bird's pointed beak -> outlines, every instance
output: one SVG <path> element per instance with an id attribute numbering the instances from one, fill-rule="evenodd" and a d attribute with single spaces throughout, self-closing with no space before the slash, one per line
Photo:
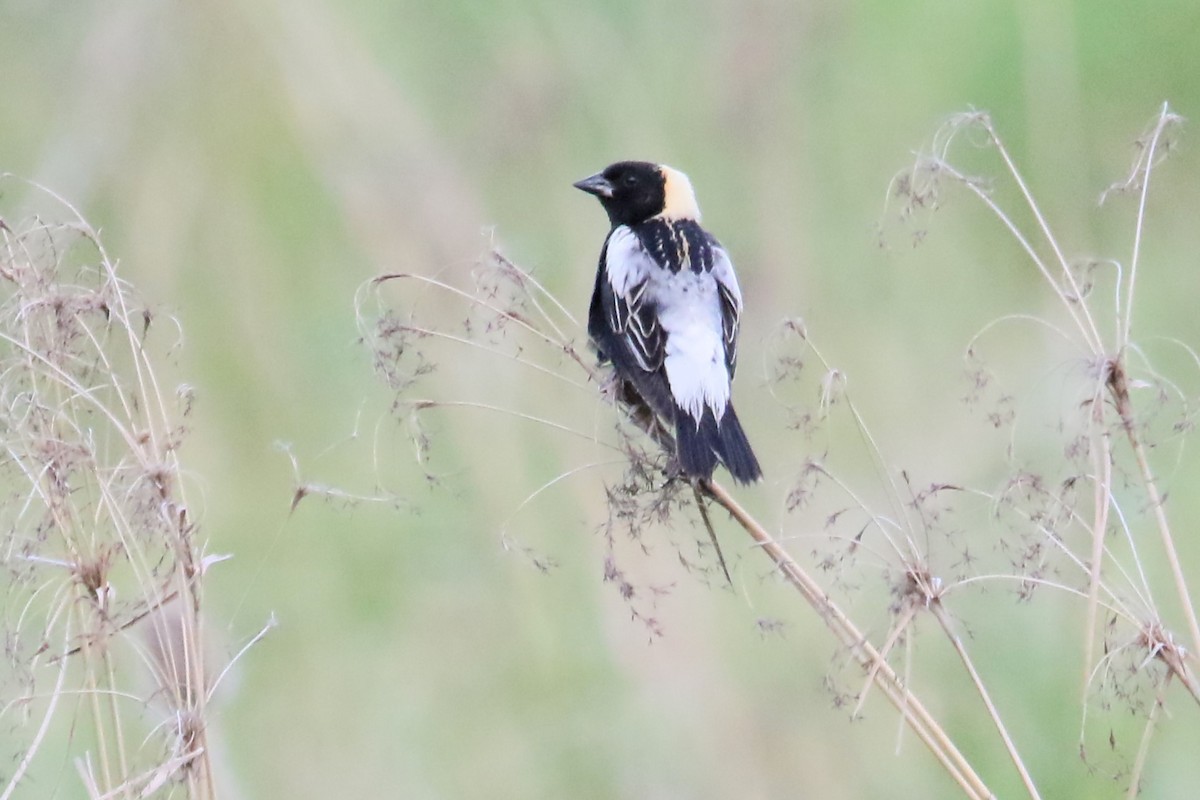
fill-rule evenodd
<path id="1" fill-rule="evenodd" d="M 613 195 L 613 186 L 600 172 L 589 177 L 574 183 L 573 186 L 583 191 L 601 198 L 611 198 Z"/>

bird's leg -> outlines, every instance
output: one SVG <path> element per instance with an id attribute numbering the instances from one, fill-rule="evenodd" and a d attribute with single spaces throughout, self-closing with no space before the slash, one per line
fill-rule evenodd
<path id="1" fill-rule="evenodd" d="M 719 563 L 730 587 L 733 588 L 732 580 L 718 540 L 707 509 L 705 494 L 703 488 L 704 481 L 692 480 L 692 486 L 697 506 L 702 520 L 718 558 Z"/>

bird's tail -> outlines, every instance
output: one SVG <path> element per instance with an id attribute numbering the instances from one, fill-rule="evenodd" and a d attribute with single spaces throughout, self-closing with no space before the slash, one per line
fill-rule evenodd
<path id="1" fill-rule="evenodd" d="M 735 480 L 746 485 L 761 478 L 761 469 L 731 404 L 726 407 L 719 425 L 711 409 L 706 409 L 699 424 L 688 414 L 681 409 L 676 410 L 676 432 L 678 456 L 682 470 L 688 476 L 709 479 L 719 460 L 729 471 Z"/>

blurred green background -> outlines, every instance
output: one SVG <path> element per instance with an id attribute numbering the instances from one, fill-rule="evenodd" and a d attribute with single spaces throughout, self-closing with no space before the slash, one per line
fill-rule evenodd
<path id="1" fill-rule="evenodd" d="M 228 797 L 547 797 L 648 798 L 954 796 L 956 790 L 876 695 L 853 724 L 823 682 L 854 691 L 858 679 L 810 612 L 768 578 L 768 564 L 723 525 L 737 591 L 689 576 L 668 544 L 622 556 L 640 581 L 674 585 L 653 609 L 665 635 L 652 639 L 603 579 L 603 482 L 586 472 L 519 513 L 522 538 L 558 563 L 546 576 L 501 546 L 500 525 L 548 477 L 572 465 L 545 433 L 501 430 L 488 440 L 480 418 L 438 417 L 445 462 L 455 466 L 441 489 L 426 486 L 406 450 L 372 447 L 390 400 L 357 339 L 353 295 L 372 275 L 396 269 L 448 274 L 469 269 L 493 240 L 583 317 L 605 223 L 599 207 L 569 184 L 623 157 L 668 162 L 691 175 L 709 226 L 735 254 L 748 307 L 736 397 L 769 479 L 740 494 L 781 535 L 820 527 L 784 513 L 784 497 L 813 448 L 858 447 L 849 428 L 819 445 L 787 432 L 767 393 L 765 354 L 780 319 L 800 315 L 831 362 L 842 370 L 891 467 L 910 469 L 917 480 L 993 481 L 1005 474 L 1004 443 L 964 407 L 963 347 L 990 318 L 1053 307 L 1036 274 L 997 223 L 964 197 L 921 221 L 927 241 L 889 223 L 888 183 L 953 111 L 988 109 L 1072 255 L 1127 259 L 1134 211 L 1129 200 L 1095 208 L 1100 191 L 1127 172 L 1133 141 L 1166 99 L 1185 118 L 1200 115 L 1200 7 L 1193 2 L 729 2 L 665 3 L 256 1 L 56 3 L 0 0 L 0 169 L 42 182 L 79 206 L 142 294 L 179 317 L 186 337 L 172 376 L 196 386 L 199 402 L 184 458 L 211 551 L 236 555 L 213 571 L 208 597 L 216 661 L 228 657 L 274 613 L 280 626 L 237 665 L 212 719 Z M 1024 607 L 999 590 L 966 601 L 986 678 L 1047 797 L 1121 796 L 1140 727 L 1117 722 L 1121 752 L 1078 760 L 1081 608 L 1051 596 Z M 1200 171 L 1195 132 L 1186 128 L 1177 157 L 1158 173 L 1151 199 L 1136 323 L 1139 333 L 1200 342 L 1195 300 Z M 1020 790 L 973 698 L 931 625 L 918 636 L 916 677 L 1001 797 Z M 1182 704 L 1155 740 L 1144 797 L 1182 797 L 1200 781 L 1196 709 Z M 280 441 L 296 455 L 303 479 L 367 495 L 382 481 L 406 497 L 404 508 L 307 500 L 289 515 L 296 479 Z M 1184 461 L 1170 475 L 1179 530 L 1198 512 L 1187 490 L 1197 471 Z M 887 633 L 886 588 L 854 609 L 875 637 Z M 870 493 L 875 474 L 849 455 L 844 469 Z M 466 364 L 443 364 L 438 379 L 469 380 Z M 1200 546 L 1182 541 L 1194 575 Z M 782 633 L 762 632 L 762 619 L 783 620 Z M 19 213 L 20 198 L 2 197 L 4 214 Z"/>

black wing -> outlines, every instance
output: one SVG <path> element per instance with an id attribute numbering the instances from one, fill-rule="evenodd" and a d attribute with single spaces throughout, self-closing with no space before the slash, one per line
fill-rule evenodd
<path id="1" fill-rule="evenodd" d="M 733 266 L 724 248 L 714 239 L 710 239 L 713 255 L 713 263 L 711 273 L 717 282 L 720 305 L 726 365 L 731 379 L 735 372 L 737 356 L 737 343 L 740 327 L 740 318 L 742 310 L 742 299 Z"/>
<path id="2" fill-rule="evenodd" d="M 588 332 L 598 349 L 601 360 L 611 360 L 619 375 L 632 383 L 657 412 L 669 418 L 673 417 L 674 407 L 663 367 L 666 348 L 666 334 L 659 323 L 657 309 L 647 293 L 650 271 L 656 268 L 652 259 L 629 228 L 620 226 L 609 233 L 602 250 L 589 312 Z"/>

